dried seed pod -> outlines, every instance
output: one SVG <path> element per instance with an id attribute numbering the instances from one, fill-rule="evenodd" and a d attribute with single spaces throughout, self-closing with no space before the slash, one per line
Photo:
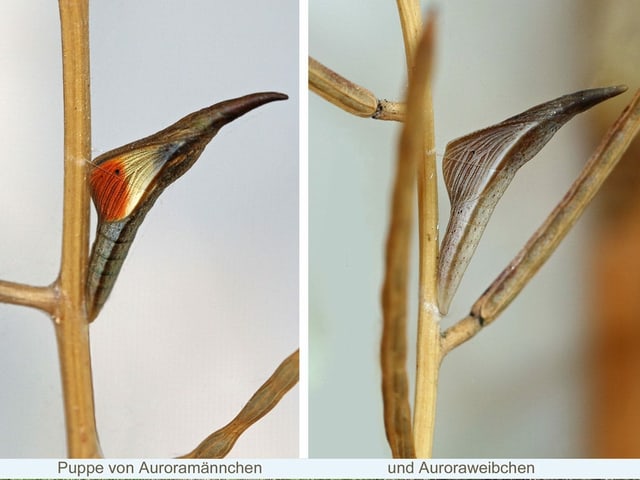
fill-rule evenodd
<path id="1" fill-rule="evenodd" d="M 172 125 L 159 132 L 101 155 L 93 161 L 89 179 L 92 198 L 98 213 L 98 227 L 90 257 L 87 282 L 87 315 L 90 322 L 95 319 L 111 291 L 138 228 L 149 210 L 164 189 L 180 177 L 193 165 L 209 142 L 223 126 L 253 109 L 270 102 L 287 99 L 286 95 L 274 92 L 264 92 L 251 94 L 219 103 L 188 115 Z"/>
<path id="2" fill-rule="evenodd" d="M 443 162 L 443 175 L 451 204 L 451 214 L 441 247 L 438 269 L 438 293 L 439 307 L 443 315 L 447 313 L 450 303 L 496 205 L 519 168 L 539 152 L 561 126 L 568 122 L 572 117 L 609 98 L 618 95 L 627 89 L 624 85 L 586 90 L 563 96 L 535 107 L 495 125 L 472 133 L 451 142 L 447 145 Z"/>

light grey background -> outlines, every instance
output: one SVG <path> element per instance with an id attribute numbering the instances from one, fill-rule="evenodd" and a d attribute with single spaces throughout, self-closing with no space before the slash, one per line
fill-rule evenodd
<path id="1" fill-rule="evenodd" d="M 157 131 L 193 111 L 219 101 L 258 91 L 276 90 L 289 94 L 290 100 L 261 107 L 222 129 L 190 172 L 163 194 L 142 225 L 111 297 L 91 329 L 97 423 L 104 453 L 109 457 L 172 456 L 184 454 L 233 417 L 282 360 L 298 347 L 298 1 L 123 1 L 91 2 L 91 64 L 94 156 Z M 4 152 L 0 157 L 0 278 L 44 286 L 55 278 L 59 261 L 62 197 L 62 100 L 59 19 L 56 1 L 0 2 L 0 127 Z M 64 456 L 66 452 L 56 347 L 51 323 L 41 312 L 0 304 L 0 457 Z M 270 414 L 244 434 L 229 455 L 235 457 L 289 457 L 298 455 L 298 388 L 294 388 Z"/>
<path id="2" fill-rule="evenodd" d="M 309 456 L 330 457 L 384 457 L 389 455 L 383 427 L 378 354 L 381 322 L 380 291 L 398 125 L 353 117 L 310 93 L 309 106 L 310 339 Z M 587 326 L 584 306 L 587 271 L 583 258 L 588 246 L 588 218 L 582 219 L 541 272 L 496 323 L 446 358 L 441 371 L 434 453 L 436 457 L 567 457 L 582 456 L 586 431 L 585 372 L 581 365 Z M 500 121 L 523 110 L 566 93 L 597 85 L 598 66 L 592 64 L 588 51 L 592 33 L 587 1 L 493 1 L 473 2 L 452 0 L 439 3 L 438 39 L 434 92 L 437 154 L 440 164 L 447 141 Z M 466 315 L 473 302 L 517 252 L 558 201 L 588 157 L 597 139 L 585 137 L 588 113 L 577 118 L 559 132 L 534 161 L 523 167 L 497 208 L 443 324 L 447 326 Z M 404 50 L 395 2 L 379 0 L 353 1 L 310 1 L 309 54 L 351 80 L 373 91 L 380 98 L 402 100 L 406 82 Z M 410 332 L 415 332 L 417 264 L 413 263 Z M 442 233 L 450 210 L 445 188 L 440 184 Z M 409 369 L 413 372 L 415 352 L 412 347 Z"/>

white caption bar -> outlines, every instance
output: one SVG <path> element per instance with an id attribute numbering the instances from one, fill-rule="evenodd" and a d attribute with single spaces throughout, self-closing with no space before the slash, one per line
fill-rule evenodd
<path id="1" fill-rule="evenodd" d="M 250 479 L 427 479 L 479 479 L 483 478 L 502 479 L 640 479 L 640 459 L 618 460 L 588 459 L 474 459 L 418 460 L 348 459 L 266 459 L 188 460 L 160 459 L 122 459 L 88 460 L 53 459 L 0 459 L 0 478 L 43 479 L 158 479 L 162 478 L 191 479 L 233 479 L 237 478 Z"/>

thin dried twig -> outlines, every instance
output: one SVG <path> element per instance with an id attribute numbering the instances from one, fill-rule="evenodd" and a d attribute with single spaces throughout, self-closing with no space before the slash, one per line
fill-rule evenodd
<path id="1" fill-rule="evenodd" d="M 440 315 L 437 303 L 438 214 L 437 175 L 435 160 L 435 141 L 433 109 L 431 91 L 431 77 L 426 77 L 425 96 L 422 106 L 424 110 L 423 123 L 420 127 L 416 126 L 416 135 L 421 130 L 423 151 L 417 165 L 419 256 L 419 291 L 415 397 L 413 421 L 415 448 L 417 458 L 427 458 L 432 456 L 433 436 L 435 423 L 438 377 L 441 359 L 440 354 Z M 422 29 L 419 0 L 396 0 L 403 33 L 409 78 L 418 67 L 415 53 Z M 430 43 L 435 43 L 435 13 L 432 9 L 429 13 L 423 35 L 431 38 Z M 431 45 L 432 55 L 435 48 Z M 433 64 L 433 58 L 427 60 Z"/>
<path id="2" fill-rule="evenodd" d="M 417 136 L 421 132 L 423 144 L 422 154 L 418 164 L 418 201 L 419 279 L 418 328 L 416 344 L 416 386 L 413 416 L 413 435 L 415 443 L 416 457 L 421 458 L 431 457 L 433 446 L 433 433 L 435 426 L 438 385 L 438 375 L 440 368 L 440 313 L 438 309 L 437 273 L 438 245 L 438 187 L 436 166 L 433 106 L 431 95 L 431 76 L 425 78 L 422 125 L 414 125 Z M 416 0 L 398 0 L 397 3 L 407 60 L 407 70 L 410 78 L 417 67 L 416 63 L 426 59 L 415 57 L 417 45 L 421 35 L 422 25 L 420 10 L 420 2 Z M 422 36 L 429 37 L 431 54 L 427 61 L 433 64 L 435 34 L 435 11 L 430 11 Z"/>
<path id="3" fill-rule="evenodd" d="M 431 458 L 435 423 L 438 377 L 441 359 L 440 352 L 440 314 L 437 301 L 438 217 L 438 203 L 433 106 L 431 92 L 431 77 L 425 78 L 422 125 L 416 126 L 416 133 L 421 130 L 423 146 L 417 166 L 419 253 L 419 295 L 416 366 L 416 385 L 413 423 L 416 454 L 418 458 Z M 417 61 L 433 62 L 436 14 L 430 10 L 423 34 L 430 44 L 430 59 L 417 58 Z M 416 5 L 416 15 L 419 19 L 419 10 Z M 428 67 L 414 66 L 415 70 Z M 403 31 L 407 28 L 403 23 Z"/>
<path id="4" fill-rule="evenodd" d="M 343 77 L 309 56 L 309 88 L 314 92 L 329 102 L 354 115 L 382 120 L 402 121 L 404 116 L 404 105 L 386 100 L 378 100 L 374 94 L 365 88 L 358 85 Z"/>
<path id="5" fill-rule="evenodd" d="M 418 181 L 419 275 L 419 291 L 416 372 L 416 384 L 413 423 L 416 457 L 421 458 L 431 458 L 435 423 L 438 377 L 441 360 L 440 349 L 440 314 L 437 302 L 438 214 L 437 171 L 435 161 L 435 141 L 433 108 L 431 90 L 431 78 L 426 78 L 424 106 L 426 120 L 422 126 L 423 134 L 423 154 L 418 163 L 417 177 Z M 396 0 L 403 34 L 409 78 L 417 68 L 415 53 L 422 26 L 419 0 Z M 431 10 L 428 15 L 424 35 L 430 30 L 435 29 L 435 11 Z M 435 33 L 431 30 L 429 34 L 432 38 L 431 42 L 435 42 Z"/>
<path id="6" fill-rule="evenodd" d="M 416 70 L 410 79 L 407 95 L 407 117 L 400 139 L 391 211 L 391 218 L 386 247 L 386 265 L 382 296 L 383 320 L 383 333 L 381 347 L 382 383 L 386 434 L 394 457 L 415 457 L 408 392 L 408 381 L 406 368 L 407 346 L 406 321 L 409 250 L 417 165 L 423 154 L 425 125 L 427 121 L 427 113 L 424 108 L 429 82 L 433 44 L 433 28 L 426 28 L 416 52 Z"/>
<path id="7" fill-rule="evenodd" d="M 420 10 L 420 4 L 419 0 L 397 0 L 396 2 L 401 24 L 405 49 L 406 60 L 409 76 L 411 77 L 416 66 L 414 62 L 416 58 L 416 51 L 422 31 L 422 22 Z"/>
<path id="8" fill-rule="evenodd" d="M 86 167 L 90 159 L 90 115 L 88 2 L 84 0 L 59 0 L 59 6 L 61 22 L 62 41 L 64 107 L 64 187 L 62 255 L 60 274 L 55 284 L 60 293 L 60 301 L 54 316 L 59 352 L 69 457 L 101 457 L 95 421 L 88 324 L 85 311 L 85 289 L 89 231 L 89 198 L 86 177 Z"/>
<path id="9" fill-rule="evenodd" d="M 474 336 L 485 326 L 492 322 L 506 308 L 555 250 L 566 234 L 580 216 L 622 156 L 633 139 L 640 129 L 640 90 L 607 133 L 599 146 L 565 196 L 524 247 L 475 303 L 469 315 L 445 331 L 443 335 L 443 355 Z"/>
<path id="10" fill-rule="evenodd" d="M 44 287 L 33 286 L 0 280 L 0 303 L 5 303 L 17 305 L 27 306 L 39 309 L 50 315 L 54 314 L 57 300 L 57 294 L 56 289 L 50 286 Z"/>
<path id="11" fill-rule="evenodd" d="M 206 438 L 191 452 L 180 458 L 222 458 L 226 456 L 242 433 L 274 408 L 284 395 L 299 381 L 299 351 L 298 349 L 282 362 L 271 376 L 256 392 L 244 407 L 232 421 Z"/>

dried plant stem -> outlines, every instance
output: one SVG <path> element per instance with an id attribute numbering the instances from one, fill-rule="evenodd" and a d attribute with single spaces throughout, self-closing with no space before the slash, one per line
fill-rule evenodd
<path id="1" fill-rule="evenodd" d="M 422 76 L 421 69 L 432 71 L 435 36 L 435 15 L 433 11 L 428 15 L 421 42 L 428 46 L 415 46 L 420 39 L 418 36 L 412 38 L 412 34 L 420 34 L 420 16 L 419 3 L 399 0 L 398 5 L 407 55 L 409 73 L 414 71 L 415 81 L 424 81 L 421 122 L 407 127 L 413 130 L 417 140 L 423 145 L 417 163 L 418 217 L 419 243 L 419 293 L 415 397 L 413 423 L 416 457 L 421 458 L 431 458 L 435 423 L 438 377 L 440 362 L 440 315 L 437 303 L 438 214 L 437 173 L 436 167 L 434 121 L 431 88 L 431 75 Z M 415 52 L 418 48 L 416 57 L 409 57 L 410 52 Z M 427 56 L 420 55 L 424 47 Z"/>
<path id="2" fill-rule="evenodd" d="M 59 303 L 54 316 L 60 361 L 66 425 L 68 456 L 85 458 L 101 456 L 95 421 L 89 338 L 89 328 L 85 312 L 85 288 L 89 230 L 89 199 L 85 169 L 90 159 L 90 114 L 88 4 L 87 0 L 59 0 L 62 38 L 64 106 L 64 189 L 62 255 L 60 274 L 55 284 L 60 293 Z"/>
<path id="3" fill-rule="evenodd" d="M 422 23 L 419 0 L 397 0 L 396 2 L 401 24 L 405 49 L 407 68 L 411 78 L 415 66 L 414 62 L 416 58 L 416 51 L 422 30 Z"/>
<path id="4" fill-rule="evenodd" d="M 299 375 L 299 350 L 296 350 L 280 364 L 271 376 L 256 392 L 233 420 L 225 426 L 204 439 L 192 452 L 180 458 L 222 458 L 229 452 L 237 440 L 244 431 L 267 414 L 298 381 Z"/>
<path id="5" fill-rule="evenodd" d="M 406 109 L 405 104 L 400 102 L 395 102 L 384 99 L 378 99 L 378 109 L 376 113 L 372 118 L 380 120 L 389 120 L 402 122 L 404 120 Z"/>
<path id="6" fill-rule="evenodd" d="M 425 77 L 423 108 L 425 112 L 422 125 L 414 127 L 422 131 L 423 152 L 417 166 L 418 192 L 419 265 L 419 294 L 415 396 L 413 424 L 416 457 L 421 458 L 431 458 L 435 423 L 438 378 L 441 358 L 440 353 L 440 316 L 437 304 L 438 215 L 437 176 L 435 161 L 435 145 L 434 122 L 430 80 L 430 76 Z M 416 47 L 422 27 L 419 2 L 412 0 L 398 0 L 397 4 L 402 27 L 409 76 L 423 66 L 414 63 L 423 60 L 415 56 Z M 429 38 L 431 54 L 426 61 L 432 64 L 435 21 L 435 14 L 431 12 L 422 35 Z"/>
<path id="7" fill-rule="evenodd" d="M 4 281 L 0 280 L 0 303 L 5 303 L 17 305 L 27 306 L 39 309 L 50 315 L 54 315 L 57 299 L 57 293 L 55 287 L 40 287 Z"/>
<path id="8" fill-rule="evenodd" d="M 640 91 L 638 91 L 631 102 L 605 136 L 599 146 L 565 196 L 524 247 L 475 303 L 469 315 L 445 331 L 443 335 L 443 355 L 474 336 L 485 326 L 492 322 L 506 308 L 555 250 L 566 234 L 580 216 L 622 156 L 635 136 L 640 130 Z"/>
<path id="9" fill-rule="evenodd" d="M 382 388 L 383 395 L 385 431 L 394 458 L 414 458 L 415 452 L 411 424 L 411 415 L 408 397 L 409 393 L 408 379 L 406 367 L 407 351 L 406 319 L 407 309 L 407 289 L 409 250 L 413 209 L 413 197 L 415 177 L 415 158 L 399 156 L 393 192 L 391 222 L 387 239 L 385 277 L 382 290 L 383 327 L 381 348 Z"/>
<path id="10" fill-rule="evenodd" d="M 416 49 L 416 68 L 409 81 L 407 96 L 407 115 L 400 138 L 397 168 L 392 200 L 391 219 L 387 242 L 385 277 L 382 294 L 383 318 L 384 318 L 381 351 L 382 376 L 385 426 L 388 440 L 394 457 L 415 457 L 415 451 L 408 394 L 408 379 L 406 367 L 407 345 L 406 321 L 409 250 L 417 165 L 423 159 L 426 125 L 430 122 L 429 109 L 425 107 L 429 93 L 431 61 L 433 54 L 433 24 L 429 23 Z"/>
<path id="11" fill-rule="evenodd" d="M 389 120 L 402 121 L 404 114 L 404 105 L 386 100 L 380 100 L 370 91 L 348 80 L 309 56 L 309 88 L 326 100 L 349 113 L 354 115 L 382 120 Z"/>

